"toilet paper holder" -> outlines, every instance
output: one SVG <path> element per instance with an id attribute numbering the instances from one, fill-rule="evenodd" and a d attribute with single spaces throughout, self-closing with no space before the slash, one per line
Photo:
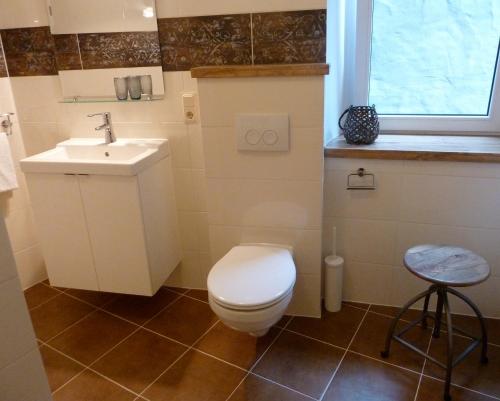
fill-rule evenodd
<path id="1" fill-rule="evenodd" d="M 13 122 L 11 121 L 11 117 L 15 114 L 11 112 L 7 112 L 9 113 L 0 113 L 0 128 L 5 131 L 5 132 L 8 136 L 12 135 L 12 130 Z"/>
<path id="2" fill-rule="evenodd" d="M 375 179 L 375 175 L 372 173 L 367 173 L 364 168 L 359 168 L 356 172 L 348 175 L 347 180 L 347 190 L 376 190 Z"/>

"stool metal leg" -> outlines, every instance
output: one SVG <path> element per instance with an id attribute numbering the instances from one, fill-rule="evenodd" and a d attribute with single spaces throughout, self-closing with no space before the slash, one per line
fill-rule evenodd
<path id="1" fill-rule="evenodd" d="M 487 351 L 488 341 L 486 325 L 482 314 L 477 306 L 466 296 L 452 288 L 448 288 L 448 291 L 462 300 L 473 310 L 477 317 L 480 323 L 482 334 L 481 340 L 482 344 L 481 363 L 485 364 L 488 363 Z"/>
<path id="2" fill-rule="evenodd" d="M 398 314 L 392 321 L 391 325 L 386 338 L 385 348 L 381 353 L 382 358 L 386 358 L 389 356 L 390 348 L 391 344 L 397 324 L 403 315 L 410 307 L 421 299 L 425 297 L 429 296 L 436 290 L 434 286 L 431 286 L 429 289 L 419 294 L 406 303 L 402 308 Z"/>
<path id="3" fill-rule="evenodd" d="M 438 297 L 436 310 L 435 321 L 434 325 L 433 334 L 432 334 L 434 338 L 439 338 L 440 336 L 441 321 L 442 317 L 443 307 L 443 289 L 438 287 L 437 291 L 437 295 Z"/>
<path id="4" fill-rule="evenodd" d="M 428 293 L 425 298 L 423 311 L 422 314 L 422 324 L 421 324 L 423 329 L 427 329 L 428 326 L 427 321 L 428 310 L 431 293 Z"/>
<path id="5" fill-rule="evenodd" d="M 451 401 L 450 389 L 451 385 L 451 380 L 453 365 L 453 334 L 452 317 L 447 293 L 446 289 L 442 290 L 442 294 L 444 309 L 446 315 L 447 333 L 447 349 L 446 372 L 444 399 L 446 401 Z"/>

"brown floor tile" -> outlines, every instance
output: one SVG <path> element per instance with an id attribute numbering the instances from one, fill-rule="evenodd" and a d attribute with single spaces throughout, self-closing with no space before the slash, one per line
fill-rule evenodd
<path id="1" fill-rule="evenodd" d="M 423 376 L 419 389 L 416 401 L 443 401 L 444 382 L 429 378 Z M 451 390 L 451 396 L 453 401 L 493 401 L 493 399 L 489 397 L 461 388 L 452 385 Z"/>
<path id="2" fill-rule="evenodd" d="M 371 304 L 363 303 L 348 301 L 344 301 L 342 302 L 343 306 L 347 305 L 366 310 L 370 305 Z"/>
<path id="3" fill-rule="evenodd" d="M 320 396 L 328 383 L 343 354 L 342 350 L 296 334 L 284 331 L 259 362 L 254 370 L 255 373 L 305 394 L 316 398 Z"/>
<path id="4" fill-rule="evenodd" d="M 284 387 L 278 385 L 256 376 L 252 374 L 250 374 L 231 397 L 228 401 L 310 401 L 311 399 Z"/>
<path id="5" fill-rule="evenodd" d="M 47 341 L 94 310 L 93 308 L 88 305 L 63 294 L 60 294 L 49 301 L 38 307 L 31 310 L 30 313 L 36 336 L 43 341 Z"/>
<path id="6" fill-rule="evenodd" d="M 51 390 L 54 391 L 60 387 L 73 377 L 84 369 L 84 367 L 46 346 L 41 346 L 40 351 L 47 376 Z"/>
<path id="7" fill-rule="evenodd" d="M 51 346 L 86 365 L 90 364 L 107 351 L 135 330 L 136 326 L 101 311 L 96 311 L 49 342 Z"/>
<path id="8" fill-rule="evenodd" d="M 323 310 L 321 319 L 301 317 L 295 317 L 286 329 L 298 332 L 311 337 L 342 347 L 347 348 L 355 332 L 365 313 L 365 311 L 345 305 L 339 312 L 333 313 Z"/>
<path id="9" fill-rule="evenodd" d="M 194 289 L 195 290 L 190 290 L 185 293 L 186 296 L 192 297 L 205 302 L 208 302 L 208 291 L 204 290 Z"/>
<path id="10" fill-rule="evenodd" d="M 159 380 L 144 393 L 145 397 L 152 401 L 169 401 L 173 400 L 180 401 L 224 401 L 237 386 L 244 376 L 245 372 L 232 366 L 195 351 L 190 351 L 161 376 Z"/>
<path id="11" fill-rule="evenodd" d="M 292 316 L 284 315 L 275 325 L 276 327 L 280 327 L 281 328 L 285 327 L 288 322 L 292 319 Z"/>
<path id="12" fill-rule="evenodd" d="M 54 401 L 131 401 L 135 400 L 136 396 L 108 380 L 88 370 L 86 370 L 80 375 L 53 395 Z"/>
<path id="13" fill-rule="evenodd" d="M 104 308 L 110 312 L 140 325 L 144 324 L 148 320 L 150 319 L 178 297 L 180 295 L 163 287 L 152 297 L 128 295 L 121 295 L 114 301 L 104 306 Z"/>
<path id="14" fill-rule="evenodd" d="M 219 322 L 208 334 L 201 339 L 196 348 L 229 362 L 246 369 L 251 368 L 258 358 L 262 355 L 279 333 L 279 329 L 273 326 L 266 336 L 257 338 L 246 333 L 236 331 Z"/>
<path id="15" fill-rule="evenodd" d="M 138 393 L 142 391 L 151 383 L 181 355 L 187 348 L 183 346 L 151 332 L 141 329 L 123 342 L 92 366 L 92 368 L 115 381 Z"/>
<path id="16" fill-rule="evenodd" d="M 480 347 L 475 349 L 468 357 L 453 369 L 452 379 L 452 383 L 484 393 L 496 397 L 500 397 L 500 348 L 495 346 L 490 346 L 488 350 L 489 363 L 486 365 L 480 364 Z M 446 358 L 447 336 L 442 334 L 439 339 L 433 339 L 431 344 L 430 355 L 443 362 Z M 426 363 L 425 373 L 431 376 L 444 379 L 444 370 L 432 363 Z M 468 339 L 460 337 L 454 337 L 454 343 L 455 357 L 461 353 L 470 343 Z"/>
<path id="17" fill-rule="evenodd" d="M 387 316 L 394 317 L 398 314 L 401 308 L 390 306 L 376 305 L 372 305 L 370 309 L 371 312 L 382 314 Z M 420 317 L 422 312 L 421 310 L 414 309 L 410 309 L 403 315 L 402 319 L 408 321 L 412 321 Z M 432 326 L 432 321 L 433 320 L 429 319 L 429 325 Z"/>
<path id="18" fill-rule="evenodd" d="M 31 309 L 51 299 L 60 294 L 60 292 L 54 289 L 53 289 L 42 283 L 39 283 L 24 291 L 24 294 L 28 308 Z"/>
<path id="19" fill-rule="evenodd" d="M 387 332 L 392 321 L 391 318 L 379 315 L 369 312 L 358 332 L 351 346 L 350 350 L 378 359 L 382 359 L 379 353 L 384 349 Z M 419 372 L 420 372 L 423 366 L 424 358 L 396 342 L 392 341 L 390 356 L 384 361 Z M 424 330 L 419 327 L 415 327 L 403 336 L 405 339 L 421 349 L 426 351 L 431 333 L 431 330 Z M 404 321 L 397 326 L 400 327 L 404 326 Z"/>
<path id="20" fill-rule="evenodd" d="M 191 345 L 217 321 L 216 317 L 208 304 L 188 298 L 184 297 L 178 300 L 146 325 L 147 328 L 186 344 Z"/>
<path id="21" fill-rule="evenodd" d="M 76 289 L 67 289 L 66 294 L 73 296 L 97 307 L 100 307 L 106 303 L 109 302 L 118 296 L 117 294 L 95 291 L 91 291 Z"/>
<path id="22" fill-rule="evenodd" d="M 465 330 L 471 334 L 478 336 L 482 335 L 479 320 L 475 316 L 457 315 L 453 315 L 453 324 L 458 327 Z M 500 345 L 500 319 L 490 319 L 486 318 L 485 321 L 487 329 L 488 338 L 488 342 L 495 344 Z"/>
<path id="23" fill-rule="evenodd" d="M 348 352 L 325 395 L 324 401 L 413 401 L 417 388 L 419 379 L 419 375 L 379 362 Z"/>

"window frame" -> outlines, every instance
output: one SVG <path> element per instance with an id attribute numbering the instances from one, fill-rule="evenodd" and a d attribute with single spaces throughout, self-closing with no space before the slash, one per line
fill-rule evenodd
<path id="1" fill-rule="evenodd" d="M 467 135 L 500 135 L 500 53 L 497 57 L 488 116 L 460 116 L 438 115 L 379 115 L 381 131 L 388 133 L 449 133 Z M 347 2 L 346 16 L 347 22 L 347 36 L 354 35 L 351 45 L 346 48 L 351 52 L 345 56 L 351 59 L 352 67 L 346 79 L 351 87 L 351 98 L 353 104 L 368 104 L 370 79 L 373 5 L 373 0 L 356 0 Z"/>

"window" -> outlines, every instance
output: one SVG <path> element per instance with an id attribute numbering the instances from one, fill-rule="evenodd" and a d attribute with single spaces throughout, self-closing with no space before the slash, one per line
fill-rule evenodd
<path id="1" fill-rule="evenodd" d="M 388 131 L 493 131 L 500 132 L 500 80 L 499 51 L 500 47 L 500 0 L 358 0 L 355 19 L 356 29 L 356 63 L 365 63 L 364 67 L 356 65 L 357 103 L 375 104 L 381 117 L 381 129 Z"/>

